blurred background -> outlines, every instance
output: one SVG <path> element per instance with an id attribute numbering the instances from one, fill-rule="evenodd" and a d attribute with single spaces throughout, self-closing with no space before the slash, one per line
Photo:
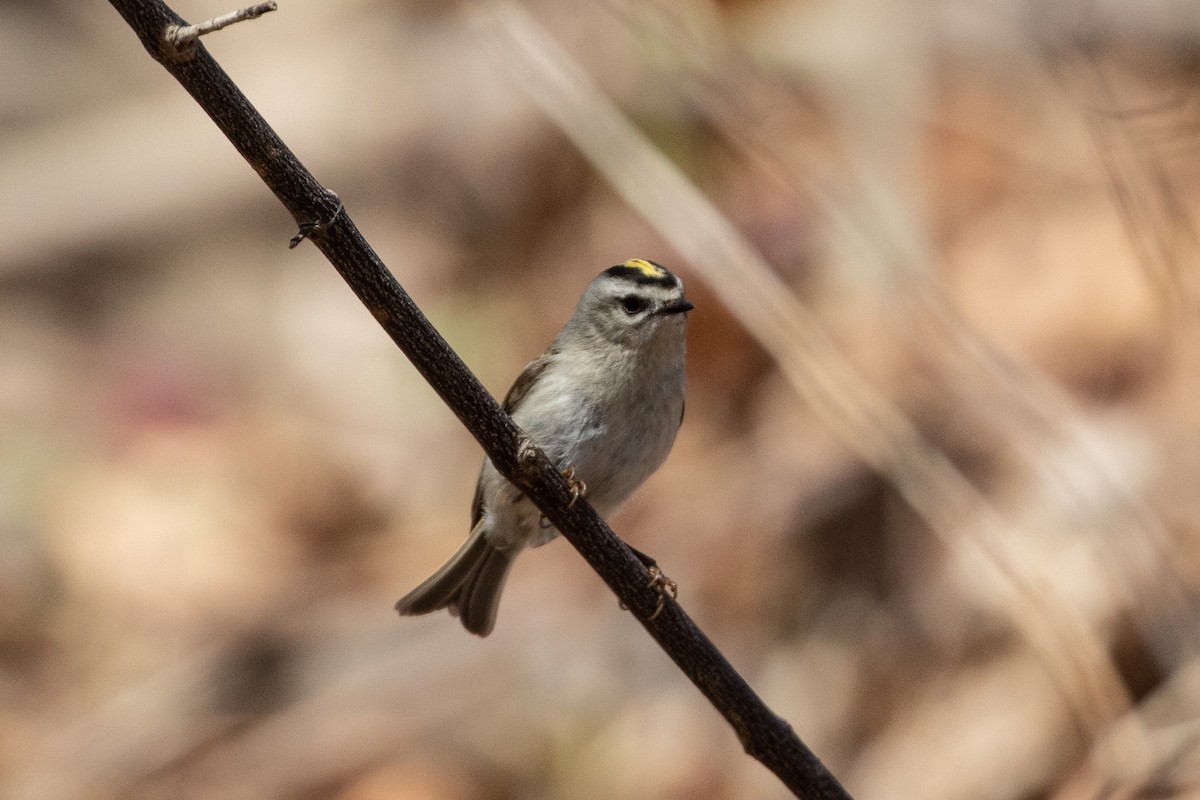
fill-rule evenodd
<path id="1" fill-rule="evenodd" d="M 684 277 L 691 299 L 688 414 L 671 458 L 612 523 L 680 584 L 680 603 L 859 799 L 1193 797 L 1200 786 L 1200 439 L 1200 283 L 1198 268 L 1200 5 L 1166 0 L 850 0 L 527 3 L 280 0 L 279 11 L 208 37 L 204 42 L 301 159 L 333 191 L 411 295 L 496 396 L 553 335 L 594 273 L 633 256 L 662 261 Z M 563 539 L 519 560 L 491 638 L 474 639 L 447 615 L 398 619 L 391 605 L 463 541 L 480 450 L 310 244 L 287 250 L 296 223 L 107 4 L 52 0 L 0 1 L 0 182 L 6 223 L 0 241 L 0 796 L 7 798 L 335 798 L 339 800 L 498 798 L 778 798 L 787 796 Z M 195 22 L 232 10 L 231 4 L 178 0 L 175 10 Z"/>

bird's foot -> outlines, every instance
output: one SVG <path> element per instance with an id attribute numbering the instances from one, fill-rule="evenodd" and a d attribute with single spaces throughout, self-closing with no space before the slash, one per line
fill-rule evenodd
<path id="1" fill-rule="evenodd" d="M 660 615 L 664 608 L 667 594 L 669 592 L 673 600 L 678 598 L 678 588 L 677 583 L 665 575 L 659 566 L 655 565 L 648 568 L 651 578 L 648 587 L 654 588 L 658 596 L 656 607 L 648 620 L 654 620 Z"/>
<path id="2" fill-rule="evenodd" d="M 677 583 L 665 575 L 655 559 L 630 546 L 635 556 L 643 563 L 650 575 L 650 581 L 647 586 L 655 589 L 658 599 L 655 609 L 648 619 L 654 621 L 663 611 L 667 594 L 670 593 L 672 599 L 678 599 L 678 587 Z M 620 603 L 622 609 L 628 610 L 624 603 Z"/>
<path id="3" fill-rule="evenodd" d="M 571 509 L 579 499 L 587 496 L 587 485 L 583 480 L 576 477 L 576 468 L 572 465 L 562 471 L 562 474 L 570 486 L 571 494 L 571 500 L 566 508 Z"/>
<path id="4" fill-rule="evenodd" d="M 587 486 L 585 482 L 574 475 L 576 471 L 574 466 L 569 466 L 561 473 L 568 483 L 570 487 L 571 499 L 567 507 L 568 510 L 572 508 L 579 499 L 587 496 Z M 538 525 L 540 529 L 548 529 L 553 525 L 542 513 L 539 517 Z"/>

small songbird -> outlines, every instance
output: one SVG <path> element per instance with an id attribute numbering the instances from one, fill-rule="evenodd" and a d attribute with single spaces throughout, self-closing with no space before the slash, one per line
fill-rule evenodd
<path id="1" fill-rule="evenodd" d="M 686 313 L 694 307 L 685 298 L 681 280 L 659 264 L 636 258 L 605 270 L 588 285 L 570 318 L 544 353 L 526 366 L 504 399 L 503 408 L 571 482 L 574 491 L 587 497 L 601 516 L 611 514 L 662 464 L 671 449 L 684 413 Z M 419 615 L 446 608 L 472 633 L 485 637 L 494 629 L 501 592 L 515 558 L 523 549 L 542 545 L 558 535 L 531 501 L 485 459 L 477 483 L 472 509 L 472 528 L 468 540 L 445 565 L 401 599 L 395 609 L 404 615 Z"/>

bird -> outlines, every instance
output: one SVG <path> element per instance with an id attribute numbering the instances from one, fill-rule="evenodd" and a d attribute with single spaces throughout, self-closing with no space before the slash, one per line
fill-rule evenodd
<path id="1" fill-rule="evenodd" d="M 695 307 L 685 298 L 682 280 L 660 263 L 633 258 L 604 270 L 587 285 L 571 316 L 543 353 L 524 368 L 503 400 L 502 409 L 568 478 L 574 497 L 585 496 L 603 518 L 614 513 L 666 459 L 683 419 L 685 406 L 685 362 L 687 313 Z M 443 566 L 399 600 L 394 607 L 402 615 L 420 615 L 446 609 L 470 632 L 484 638 L 494 630 L 502 590 L 518 553 L 550 542 L 558 533 L 523 492 L 503 477 L 485 456 L 478 478 L 471 509 L 471 531 L 465 543 Z M 675 593 L 675 584 L 663 577 L 652 559 L 634 551 L 650 569 L 662 599 L 664 587 Z"/>

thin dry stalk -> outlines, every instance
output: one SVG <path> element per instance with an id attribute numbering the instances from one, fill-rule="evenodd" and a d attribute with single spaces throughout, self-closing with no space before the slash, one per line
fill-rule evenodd
<path id="1" fill-rule="evenodd" d="M 999 513 L 919 431 L 909 419 L 855 370 L 812 314 L 728 220 L 627 119 L 531 15 L 513 3 L 497 1 L 480 23 L 498 64 L 510 68 L 524 89 L 572 140 L 613 187 L 667 239 L 718 292 L 732 313 L 773 357 L 795 390 L 865 461 L 885 475 L 952 552 L 968 551 L 977 563 L 991 565 L 994 579 L 1006 590 L 1010 620 L 1040 656 L 1083 728 L 1096 735 L 1129 708 L 1124 688 L 1106 651 L 1086 622 L 1058 593 L 1046 566 L 1026 558 L 1010 546 L 1012 530 Z"/>

